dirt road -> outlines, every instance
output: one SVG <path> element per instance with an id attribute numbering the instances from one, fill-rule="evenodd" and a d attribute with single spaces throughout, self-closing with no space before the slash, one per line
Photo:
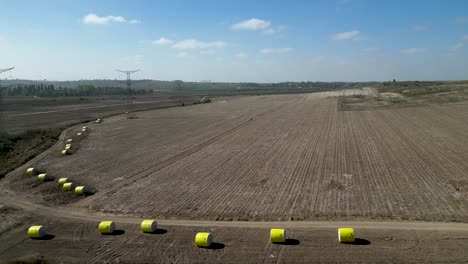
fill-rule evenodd
<path id="1" fill-rule="evenodd" d="M 159 231 L 154 234 L 142 234 L 138 227 L 143 218 L 132 216 L 121 216 L 91 212 L 87 210 L 68 207 L 51 207 L 35 203 L 15 194 L 2 192 L 0 203 L 2 208 L 13 208 L 1 214 L 2 225 L 13 222 L 9 217 L 15 217 L 16 224 L 9 227 L 6 231 L 0 232 L 0 263 L 4 261 L 45 261 L 49 263 L 234 263 L 311 263 L 315 262 L 338 263 L 382 263 L 409 262 L 466 263 L 468 259 L 466 252 L 468 245 L 468 224 L 458 223 L 391 221 L 331 221 L 277 222 L 238 222 L 167 220 L 158 220 Z M 336 228 L 345 226 L 355 228 L 358 243 L 349 245 L 337 243 Z M 35 224 L 47 225 L 50 240 L 32 240 L 26 237 L 26 228 Z M 210 249 L 196 248 L 192 242 L 196 233 L 207 231 L 213 234 L 215 242 L 214 247 Z M 269 240 L 269 228 L 287 228 L 288 242 L 282 245 L 271 244 Z M 97 224 L 103 220 L 116 221 L 118 232 L 112 236 L 101 236 L 97 230 Z"/>
<path id="2" fill-rule="evenodd" d="M 374 229 L 417 230 L 432 230 L 443 231 L 468 232 L 468 223 L 442 222 L 402 221 L 368 221 L 360 219 L 349 221 L 258 221 L 213 221 L 181 220 L 161 219 L 157 221 L 161 224 L 173 226 L 228 227 L 255 228 L 271 228 L 275 226 L 280 226 L 286 228 L 313 229 L 324 229 L 335 228 L 345 226 L 352 226 L 356 228 Z M 25 198 L 20 194 L 12 192 L 8 190 L 2 190 L 2 194 L 0 194 L 0 202 L 5 205 L 38 215 L 57 218 L 57 219 L 97 223 L 109 219 L 117 222 L 131 224 L 139 224 L 145 218 L 128 215 L 121 215 L 105 214 L 91 211 L 84 208 L 68 207 L 52 207 L 32 202 Z"/>

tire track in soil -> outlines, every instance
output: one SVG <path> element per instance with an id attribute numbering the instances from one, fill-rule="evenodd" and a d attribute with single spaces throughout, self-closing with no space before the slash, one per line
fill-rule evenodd
<path id="1" fill-rule="evenodd" d="M 282 126 L 274 120 L 283 120 L 283 118 L 277 118 L 273 119 L 271 115 L 265 126 L 263 133 L 255 133 L 263 136 L 254 138 L 254 142 L 249 144 L 249 152 L 244 155 L 248 158 L 248 162 L 244 163 L 240 162 L 239 164 L 246 164 L 239 169 L 234 163 L 233 169 L 237 171 L 236 175 L 238 176 L 231 180 L 229 184 L 232 186 L 236 186 L 236 189 L 233 189 L 233 193 L 241 193 L 245 186 L 249 186 L 249 182 L 252 181 L 251 177 L 246 176 L 252 174 L 256 167 L 260 166 L 260 164 L 265 164 L 267 159 L 273 159 L 274 155 L 257 155 L 259 154 L 274 151 L 274 147 L 280 138 L 276 137 L 276 140 L 264 147 L 251 147 L 257 144 L 262 144 L 262 140 L 258 139 L 273 136 L 275 129 L 271 128 L 275 126 Z M 225 207 L 221 213 L 234 216 L 243 216 L 248 215 L 252 218 L 251 211 L 252 213 L 251 206 L 256 205 L 253 203 L 249 203 L 246 207 L 236 208 L 226 211 Z M 263 189 L 256 192 L 246 193 L 241 199 L 250 199 L 249 197 L 255 196 L 263 197 L 268 196 L 262 194 Z M 222 201 L 218 203 L 218 206 L 211 211 L 216 212 L 218 208 L 223 207 L 224 201 L 228 203 L 231 201 L 230 196 L 225 196 Z M 251 137 L 244 136 L 240 140 L 250 139 Z M 281 115 L 287 116 L 284 110 Z M 223 173 L 222 171 L 218 173 Z"/>
<path id="2" fill-rule="evenodd" d="M 433 144 L 428 144 L 421 146 L 420 141 L 424 140 L 427 134 L 431 134 L 431 131 L 421 134 L 417 140 L 411 141 L 406 138 L 404 131 L 387 124 L 394 120 L 384 115 L 380 118 L 375 117 L 373 124 L 377 125 L 381 122 L 387 126 L 387 129 L 383 130 L 382 138 L 379 141 L 389 146 L 382 149 L 383 153 L 388 152 L 389 149 L 399 148 L 402 149 L 397 152 L 406 157 L 401 162 L 412 164 L 404 167 L 408 170 L 399 172 L 403 175 L 409 172 L 412 176 L 413 180 L 419 182 L 418 190 L 420 195 L 411 197 L 415 200 L 411 201 L 410 197 L 406 197 L 406 204 L 410 206 L 409 210 L 403 213 L 407 215 L 416 215 L 422 217 L 432 211 L 433 204 L 437 203 L 436 207 L 446 215 L 454 215 L 455 212 L 452 207 L 447 207 L 441 197 L 437 196 L 430 198 L 422 190 L 431 190 L 443 189 L 443 186 L 435 187 L 436 183 L 438 186 L 442 180 L 433 170 L 426 170 L 430 164 L 424 153 L 433 153 L 437 152 L 434 148 Z M 419 130 L 416 122 L 409 125 L 410 130 Z M 396 141 L 403 142 L 406 144 L 391 144 Z M 431 178 L 431 181 L 427 181 L 427 178 Z M 386 132 L 388 136 L 383 136 Z M 410 181 L 407 186 L 411 186 Z M 405 188 L 403 185 L 399 187 Z M 407 192 L 411 192 L 410 188 Z M 417 213 L 413 212 L 417 209 Z M 385 114 L 385 112 L 381 113 L 378 114 Z M 403 118 L 401 115 L 399 118 Z M 394 168 L 396 171 L 398 168 Z"/>
<path id="3" fill-rule="evenodd" d="M 285 217 L 284 213 L 293 208 L 290 204 L 293 200 L 292 196 L 293 196 L 299 193 L 291 190 L 298 189 L 298 181 L 308 176 L 303 174 L 299 175 L 294 175 L 294 171 L 302 160 L 300 157 L 302 153 L 301 150 L 307 147 L 302 142 L 311 138 L 305 137 L 301 137 L 301 132 L 298 133 L 295 128 L 301 125 L 306 126 L 311 123 L 314 120 L 312 115 L 308 121 L 309 123 L 305 122 L 294 113 L 300 113 L 300 110 L 305 111 L 304 105 L 298 105 L 297 109 L 293 108 L 288 113 L 294 115 L 290 120 L 294 120 L 288 124 L 288 129 L 284 134 L 288 137 L 281 137 L 278 141 L 277 155 L 271 155 L 270 168 L 271 173 L 280 177 L 280 175 L 293 175 L 290 179 L 287 177 L 281 177 L 281 180 L 274 185 L 272 190 L 261 196 L 266 198 L 262 201 L 265 202 L 269 201 L 269 205 L 271 208 L 270 219 Z M 316 102 L 312 101 L 306 104 L 315 106 Z M 282 158 L 278 155 L 284 155 L 285 153 L 289 154 L 286 157 Z M 280 144 L 281 141 L 286 141 L 290 143 L 287 143 Z M 289 180 L 292 184 L 287 184 Z M 283 201 L 289 201 L 286 203 Z"/>
<path id="4" fill-rule="evenodd" d="M 231 168 L 235 169 L 240 162 L 235 162 L 236 158 L 245 159 L 250 155 L 247 155 L 240 150 L 236 151 L 233 151 L 233 154 L 225 158 L 220 159 L 215 167 L 212 168 L 208 166 L 210 170 L 203 174 L 196 177 L 198 181 L 204 181 L 203 189 L 199 190 L 201 193 L 205 189 L 210 189 L 211 186 L 216 183 L 216 181 L 220 173 L 225 173 L 231 170 Z M 222 140 L 223 144 L 227 142 L 232 142 L 240 140 L 242 141 L 243 135 L 245 133 L 239 133 L 234 136 L 230 137 L 226 140 Z M 184 208 L 188 203 L 194 203 L 191 197 L 197 194 L 193 194 L 192 196 L 186 197 L 181 197 L 186 202 L 182 202 L 178 207 Z M 191 165 L 185 167 L 183 170 L 189 170 L 196 171 L 196 168 L 192 168 L 191 166 L 194 165 L 197 167 L 204 167 L 198 162 L 196 162 Z M 211 205 L 203 206 L 199 205 L 204 201 L 199 201 L 192 207 L 212 208 Z M 208 155 L 216 155 L 216 151 L 222 150 L 222 144 L 213 152 Z M 249 137 L 250 142 L 249 145 L 254 143 L 256 139 L 255 137 Z M 206 157 L 198 161 L 203 162 L 208 159 L 211 160 L 211 158 L 206 158 Z M 224 188 L 218 187 L 214 189 L 221 190 Z M 210 199 L 206 198 L 207 201 L 215 200 L 217 199 Z M 214 194 L 211 196 L 218 197 L 222 197 Z M 233 181 L 228 184 L 233 186 Z M 225 170 L 221 170 L 222 167 Z M 183 172 L 178 174 L 184 174 Z"/>
<path id="5" fill-rule="evenodd" d="M 174 182 L 175 181 L 181 181 L 181 185 L 182 184 L 184 183 L 182 181 L 184 177 L 181 175 L 185 175 L 187 174 L 180 170 L 178 174 L 176 170 L 175 172 L 171 172 L 167 178 Z M 138 205 L 141 207 L 148 207 L 149 205 L 147 204 L 143 206 L 142 203 L 144 203 L 148 200 L 154 201 L 158 201 L 158 203 L 163 203 L 161 202 L 165 200 L 163 199 L 168 199 L 168 197 L 160 197 L 157 195 L 147 199 L 142 199 L 138 204 L 134 204 L 134 205 Z M 184 204 L 187 204 L 193 201 L 190 197 L 182 197 L 185 202 L 186 203 L 179 204 L 178 207 L 184 207 Z M 244 133 L 240 133 L 236 135 L 237 136 L 227 138 L 229 142 L 235 139 L 240 137 L 244 137 Z M 201 175 L 202 178 L 209 178 L 212 172 L 210 173 L 207 172 Z M 224 161 L 219 164 L 215 167 L 221 167 L 225 162 L 229 161 L 232 157 L 228 157 L 227 160 Z M 211 183 L 212 184 L 214 183 L 212 182 L 210 183 L 205 183 L 207 184 L 202 187 L 205 189 L 209 189 Z M 215 169 L 214 172 L 219 175 L 219 173 L 223 173 L 223 172 Z M 195 161 L 192 163 L 197 165 L 196 166 L 198 168 L 200 164 Z M 187 167 L 189 168 L 184 168 L 184 170 L 189 170 L 190 172 L 190 166 Z M 198 206 L 193 206 L 191 207 L 197 208 L 201 205 L 196 205 Z M 196 180 L 202 180 L 203 182 L 203 179 L 196 178 L 198 179 Z M 178 198 L 176 197 L 171 197 L 171 199 Z M 238 153 L 233 156 L 235 156 L 241 152 L 238 152 Z M 208 159 L 205 156 L 204 160 Z M 217 177 L 211 177 L 211 179 L 215 178 Z M 255 155 L 254 155 L 254 157 L 259 157 Z M 212 199 L 206 199 L 209 201 Z M 170 176 L 170 175 L 174 175 L 175 176 Z M 237 163 L 233 165 L 235 166 Z M 122 190 L 125 189 L 124 187 Z M 108 206 L 112 206 L 112 203 L 111 205 Z M 210 159 L 209 157 L 208 160 Z"/>
<path id="6" fill-rule="evenodd" d="M 281 109 L 289 103 L 285 103 L 270 111 L 266 111 L 251 118 L 237 126 L 226 131 L 206 141 L 180 153 L 149 168 L 139 172 L 135 175 L 123 180 L 116 184 L 108 188 L 104 191 L 102 191 L 73 204 L 73 206 L 81 207 L 86 206 L 95 201 L 123 187 L 136 181 L 146 177 L 152 173 L 156 172 L 169 166 L 174 163 L 195 153 L 200 151 L 210 145 L 216 142 L 222 138 L 230 135 L 238 131 L 252 123 L 257 119 L 267 114 L 271 114 Z"/>

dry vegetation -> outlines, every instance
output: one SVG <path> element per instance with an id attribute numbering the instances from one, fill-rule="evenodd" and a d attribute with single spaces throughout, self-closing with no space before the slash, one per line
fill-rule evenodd
<path id="1" fill-rule="evenodd" d="M 50 203 L 89 208 L 100 211 L 163 218 L 230 220 L 282 220 L 378 218 L 468 221 L 468 195 L 463 191 L 467 182 L 468 162 L 468 103 L 411 108 L 367 111 L 338 111 L 338 98 L 327 98 L 343 94 L 314 94 L 243 97 L 221 100 L 211 104 L 138 113 L 139 119 L 129 120 L 119 116 L 106 119 L 104 123 L 91 125 L 91 131 L 72 156 L 60 157 L 55 150 L 31 163 L 56 177 L 68 177 L 92 188 L 97 194 L 84 198 L 72 198 L 60 191 L 55 182 L 37 184 L 36 180 L 24 174 L 24 167 L 10 174 L 4 182 L 10 188 L 27 192 L 32 197 L 41 197 Z M 375 97 L 371 88 L 352 92 Z"/>
<path id="2" fill-rule="evenodd" d="M 464 102 L 468 101 L 468 82 L 402 82 L 386 83 L 376 86 L 376 94 L 371 96 L 367 95 L 357 95 L 340 98 L 340 110 L 366 110 L 392 108 L 412 107 L 451 103 Z"/>

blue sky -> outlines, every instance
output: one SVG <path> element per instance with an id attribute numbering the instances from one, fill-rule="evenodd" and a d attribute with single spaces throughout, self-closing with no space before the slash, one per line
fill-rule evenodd
<path id="1" fill-rule="evenodd" d="M 95 1 L 44 1 L 0 0 L 0 68 L 15 66 L 13 73 L 1 74 L 0 78 L 15 78 L 63 80 L 106 78 L 124 78 L 114 69 L 142 69 L 134 78 L 195 81 L 204 80 L 246 82 L 313 81 L 377 81 L 394 79 L 403 80 L 447 80 L 468 79 L 468 1 L 459 0 L 437 1 L 400 0 L 384 1 L 362 0 L 272 1 Z"/>

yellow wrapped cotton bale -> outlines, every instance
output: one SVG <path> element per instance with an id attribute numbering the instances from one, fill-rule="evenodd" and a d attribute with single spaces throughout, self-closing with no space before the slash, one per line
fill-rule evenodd
<path id="1" fill-rule="evenodd" d="M 96 123 L 101 123 L 102 120 L 99 118 L 97 120 L 96 118 Z"/>
<path id="2" fill-rule="evenodd" d="M 28 168 L 27 170 L 27 174 L 33 175 L 37 174 L 37 170 L 34 168 Z"/>
<path id="3" fill-rule="evenodd" d="M 47 231 L 45 227 L 40 225 L 38 226 L 32 226 L 28 229 L 27 233 L 30 238 L 42 238 L 46 236 L 47 235 Z"/>
<path id="4" fill-rule="evenodd" d="M 76 193 L 74 194 L 83 195 L 87 193 L 86 187 L 85 189 L 85 186 L 77 186 L 74 191 Z"/>
<path id="5" fill-rule="evenodd" d="M 63 190 L 67 191 L 74 190 L 75 184 L 74 184 L 71 182 L 66 182 L 68 183 L 64 183 L 63 186 Z"/>
<path id="6" fill-rule="evenodd" d="M 200 232 L 196 234 L 195 241 L 196 246 L 201 247 L 206 247 L 208 248 L 212 246 L 213 240 L 211 234 L 207 232 Z"/>
<path id="7" fill-rule="evenodd" d="M 65 149 L 61 151 L 62 156 L 63 155 L 67 155 L 71 154 L 69 150 L 70 149 Z"/>
<path id="8" fill-rule="evenodd" d="M 270 232 L 270 238 L 272 243 L 285 243 L 286 241 L 286 231 L 283 229 L 271 229 Z"/>
<path id="9" fill-rule="evenodd" d="M 80 131 L 85 132 L 87 131 L 87 129 L 83 129 Z"/>
<path id="10" fill-rule="evenodd" d="M 76 136 L 82 136 L 82 133 L 80 132 L 76 134 L 78 135 Z"/>
<path id="11" fill-rule="evenodd" d="M 157 229 L 157 222 L 154 220 L 143 220 L 141 224 L 141 228 L 142 232 L 149 233 L 154 233 Z"/>
<path id="12" fill-rule="evenodd" d="M 352 228 L 338 228 L 338 239 L 340 243 L 353 243 L 355 242 L 354 229 Z"/>
<path id="13" fill-rule="evenodd" d="M 66 150 L 70 150 L 71 148 L 71 144 L 66 144 L 65 149 Z"/>
<path id="14" fill-rule="evenodd" d="M 67 143 L 71 143 L 73 140 L 70 138 L 66 140 Z"/>
<path id="15" fill-rule="evenodd" d="M 115 230 L 115 223 L 111 221 L 102 221 L 99 225 L 98 229 L 101 234 L 112 234 Z"/>
<path id="16" fill-rule="evenodd" d="M 66 182 L 67 184 L 68 178 L 60 178 L 58 181 L 59 186 L 63 186 Z"/>
<path id="17" fill-rule="evenodd" d="M 83 126 L 82 129 L 87 129 L 87 127 L 85 126 Z"/>
<path id="18" fill-rule="evenodd" d="M 46 181 L 48 178 L 46 173 L 41 173 L 43 174 L 39 174 L 37 177 L 38 180 L 41 181 Z"/>

